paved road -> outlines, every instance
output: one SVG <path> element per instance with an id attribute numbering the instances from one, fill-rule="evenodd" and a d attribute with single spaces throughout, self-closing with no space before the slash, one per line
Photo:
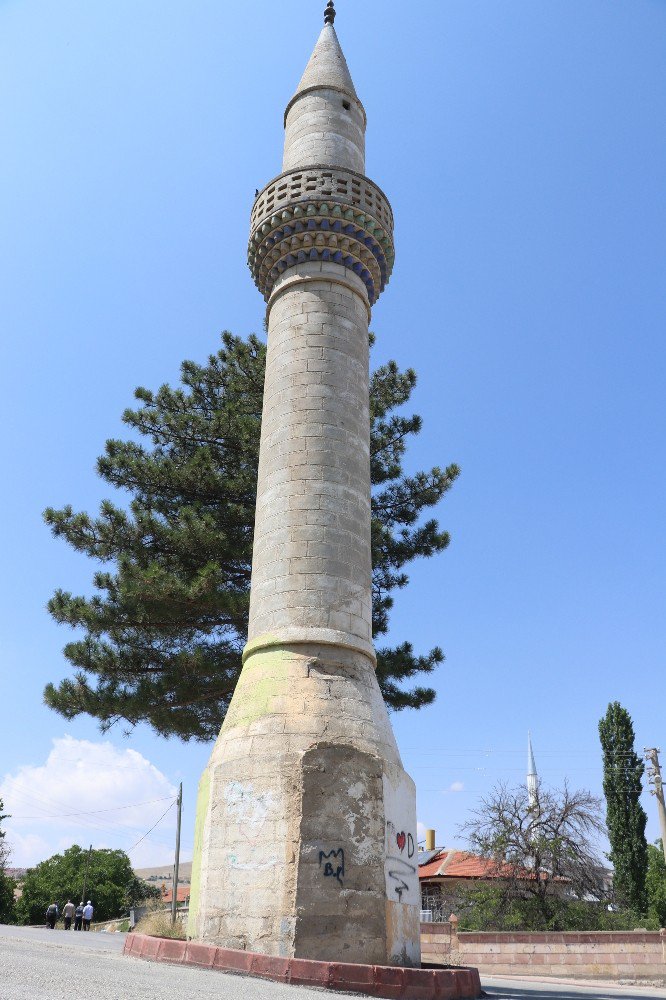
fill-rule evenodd
<path id="1" fill-rule="evenodd" d="M 320 1000 L 327 995 L 321 991 L 273 983 L 206 970 L 192 969 L 124 957 L 120 952 L 122 945 L 122 935 L 87 934 L 0 926 L 0 1000 L 80 1000 L 81 996 L 92 1000 L 163 1000 L 169 996 L 185 1000 Z M 334 996 L 344 998 L 347 994 L 335 993 Z"/>
<path id="2" fill-rule="evenodd" d="M 657 988 L 643 987 L 618 987 L 601 984 L 594 986 L 577 986 L 554 983 L 534 982 L 523 979 L 516 980 L 482 977 L 482 985 L 489 997 L 505 1000 L 577 1000 L 584 998 L 588 1000 L 648 1000 L 648 998 L 666 998 L 666 990 Z"/>
<path id="3" fill-rule="evenodd" d="M 82 996 L 100 1000 L 163 1000 L 167 996 L 197 1000 L 322 1000 L 323 996 L 342 997 L 349 995 L 338 993 L 330 994 L 302 987 L 294 987 L 210 971 L 171 966 L 124 957 L 121 953 L 124 935 L 70 932 L 0 926 L 0 1000 L 76 1000 Z M 545 1000 L 580 1000 L 581 996 L 594 1000 L 645 1000 L 649 998 L 666 998 L 666 991 L 648 990 L 589 989 L 494 979 L 483 981 L 489 996 L 506 1000 L 534 998 Z"/>
<path id="4" fill-rule="evenodd" d="M 126 934 L 114 933 L 81 932 L 67 931 L 57 928 L 53 930 L 46 928 L 20 927 L 5 925 L 0 925 L 0 946 L 4 946 L 5 939 L 20 939 L 72 948 L 77 952 L 90 950 L 95 951 L 106 951 L 122 953 Z"/>

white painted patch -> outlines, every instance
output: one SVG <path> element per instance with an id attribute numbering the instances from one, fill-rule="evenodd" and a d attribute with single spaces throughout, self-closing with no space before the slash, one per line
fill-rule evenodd
<path id="1" fill-rule="evenodd" d="M 414 783 L 402 768 L 388 766 L 384 771 L 383 786 L 385 821 L 385 875 L 387 904 L 387 953 L 394 964 L 408 963 L 417 966 L 420 962 L 420 889 L 418 875 L 416 796 Z"/>
<path id="2" fill-rule="evenodd" d="M 273 857 L 265 858 L 260 861 L 240 862 L 235 854 L 231 853 L 228 856 L 229 866 L 235 870 L 244 871 L 264 871 L 275 868 L 278 863 L 278 858 L 274 856 Z"/>
<path id="3" fill-rule="evenodd" d="M 353 842 L 355 859 L 358 864 L 364 864 L 372 862 L 377 856 L 377 845 L 373 838 L 365 837 L 360 838 L 351 836 L 359 814 L 370 821 L 376 808 L 376 803 L 369 794 L 367 786 L 361 781 L 357 781 L 347 789 L 347 795 L 355 801 L 355 810 L 346 813 L 345 817 L 350 834 L 350 838 Z"/>
<path id="4" fill-rule="evenodd" d="M 363 796 L 366 791 L 366 786 L 361 782 L 359 781 L 352 785 L 348 788 L 348 792 L 349 796 L 355 799 L 359 799 Z"/>
<path id="5" fill-rule="evenodd" d="M 240 826 L 245 840 L 251 844 L 257 841 L 269 815 L 275 815 L 275 795 L 270 791 L 256 792 L 252 784 L 232 781 L 224 789 L 225 812 L 227 821 L 234 822 Z"/>
<path id="6" fill-rule="evenodd" d="M 414 784 L 406 773 L 400 769 L 390 773 L 385 771 L 383 781 L 385 821 L 385 873 L 387 900 L 420 907 L 420 891 L 418 877 L 417 832 L 415 794 Z"/>

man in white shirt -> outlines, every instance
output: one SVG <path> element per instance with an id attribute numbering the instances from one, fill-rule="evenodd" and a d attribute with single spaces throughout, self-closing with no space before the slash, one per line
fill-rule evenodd
<path id="1" fill-rule="evenodd" d="M 83 910 L 83 931 L 90 931 L 90 924 L 92 919 L 93 913 L 93 907 L 89 899 L 86 905 Z"/>

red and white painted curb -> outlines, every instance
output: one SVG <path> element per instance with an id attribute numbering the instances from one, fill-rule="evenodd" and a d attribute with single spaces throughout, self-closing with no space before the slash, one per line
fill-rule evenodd
<path id="1" fill-rule="evenodd" d="M 282 958 L 244 951 L 228 949 L 195 942 L 154 937 L 137 933 L 129 933 L 125 941 L 124 954 L 151 961 L 158 961 L 249 975 L 280 982 L 356 993 L 393 1000 L 475 1000 L 483 995 L 478 970 L 465 968 L 447 969 L 420 969 L 320 961 L 292 958 Z"/>

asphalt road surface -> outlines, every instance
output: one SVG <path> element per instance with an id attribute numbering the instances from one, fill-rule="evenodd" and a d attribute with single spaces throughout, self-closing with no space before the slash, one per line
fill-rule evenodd
<path id="1" fill-rule="evenodd" d="M 79 1000 L 83 997 L 93 1000 L 163 1000 L 167 996 L 192 1000 L 321 1000 L 325 995 L 342 997 L 346 995 L 246 978 L 213 971 L 173 966 L 124 957 L 122 951 L 125 936 L 120 934 L 80 933 L 0 926 L 0 1000 Z M 489 980 L 483 982 L 489 996 L 506 1000 L 533 998 L 579 1000 L 581 996 L 596 1000 L 644 1000 L 649 997 L 666 997 L 666 991 L 603 989 L 589 989 L 500 980 Z"/>
<path id="2" fill-rule="evenodd" d="M 72 948 L 75 952 L 91 950 L 96 951 L 106 951 L 122 953 L 126 935 L 94 932 L 74 932 L 71 928 L 68 932 L 61 929 L 51 930 L 47 928 L 23 927 L 0 925 L 0 947 L 4 948 L 7 940 L 18 939 Z"/>
<path id="3" fill-rule="evenodd" d="M 211 971 L 154 963 L 122 956 L 123 935 L 6 928 L 0 926 L 0 1000 L 131 1000 L 164 1000 L 170 996 L 179 1000 L 307 1000 L 322 1000 L 323 992 Z"/>

